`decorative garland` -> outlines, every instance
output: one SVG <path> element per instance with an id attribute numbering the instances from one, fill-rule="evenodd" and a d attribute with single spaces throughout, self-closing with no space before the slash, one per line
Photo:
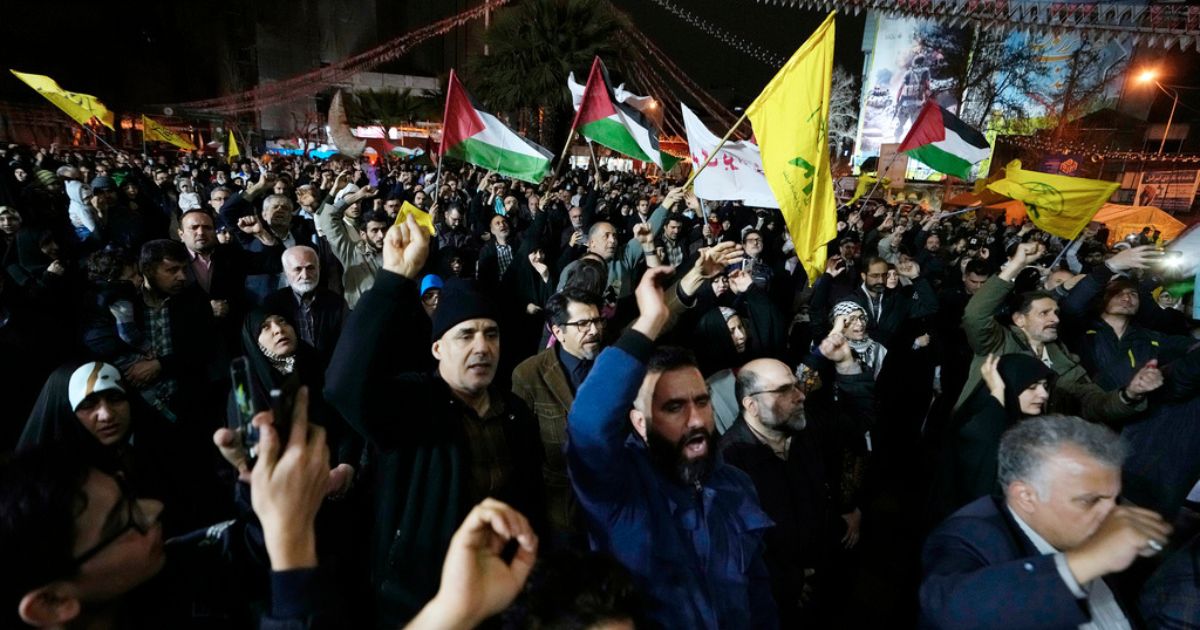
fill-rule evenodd
<path id="1" fill-rule="evenodd" d="M 748 41 L 706 21 L 702 18 L 676 5 L 669 0 L 651 0 L 656 4 L 669 11 L 677 17 L 723 43 L 749 56 L 774 68 L 780 68 L 787 61 L 786 57 L 777 54 L 753 42 Z"/>
<path id="2" fill-rule="evenodd" d="M 1187 155 L 1159 155 L 1155 152 L 1113 150 L 1100 145 L 1088 144 L 1065 143 L 1029 136 L 999 136 L 997 140 L 1006 144 L 1028 149 L 1053 153 L 1067 154 L 1074 153 L 1085 154 L 1107 160 L 1120 160 L 1146 162 L 1157 162 L 1195 164 L 1200 163 L 1200 155 L 1193 154 Z"/>

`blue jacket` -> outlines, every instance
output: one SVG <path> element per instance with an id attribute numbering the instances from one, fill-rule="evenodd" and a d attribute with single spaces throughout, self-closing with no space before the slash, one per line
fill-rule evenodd
<path id="1" fill-rule="evenodd" d="M 763 554 L 763 530 L 774 525 L 759 505 L 753 483 L 745 473 L 719 461 L 698 490 L 663 476 L 654 466 L 641 439 L 630 432 L 628 414 L 646 372 L 646 360 L 654 347 L 646 337 L 632 330 L 599 356 L 589 376 L 581 385 L 568 417 L 567 469 L 586 520 L 593 548 L 613 554 L 633 575 L 639 591 L 646 595 L 647 615 L 654 624 L 665 628 L 776 628 L 779 624 Z"/>
<path id="2" fill-rule="evenodd" d="M 951 515 L 927 539 L 922 553 L 923 579 L 920 588 L 921 628 L 979 629 L 983 628 L 1072 629 L 1091 620 L 1086 601 L 1077 599 L 1059 573 L 1054 556 L 1040 554 L 1004 506 L 1002 499 L 989 496 L 979 498 Z"/>

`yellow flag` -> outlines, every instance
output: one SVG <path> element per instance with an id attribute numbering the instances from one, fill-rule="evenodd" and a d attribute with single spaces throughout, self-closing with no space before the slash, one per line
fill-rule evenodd
<path id="1" fill-rule="evenodd" d="M 836 237 L 836 203 L 829 156 L 828 131 L 834 39 L 834 15 L 832 11 L 808 40 L 798 49 L 747 110 L 760 147 L 765 175 L 783 214 L 798 257 L 813 282 L 824 270 L 827 243 Z"/>
<path id="2" fill-rule="evenodd" d="M 399 210 L 394 225 L 398 225 L 405 222 L 406 218 L 409 214 L 413 215 L 418 225 L 426 228 L 430 234 L 436 236 L 436 230 L 431 215 L 407 201 L 404 201 Z"/>
<path id="3" fill-rule="evenodd" d="M 1029 217 L 1037 227 L 1051 234 L 1068 239 L 1074 239 L 1088 224 L 1100 208 L 1104 205 L 1119 186 L 1116 182 L 1087 179 L 1022 170 L 1020 160 L 1013 160 L 1006 166 L 1004 178 L 988 184 L 989 190 L 1026 203 Z"/>
<path id="4" fill-rule="evenodd" d="M 194 144 L 184 137 L 165 126 L 143 115 L 142 117 L 143 129 L 143 135 L 146 141 L 159 141 L 166 142 L 182 149 L 193 151 L 197 150 Z"/>
<path id="5" fill-rule="evenodd" d="M 241 154 L 234 135 L 232 129 L 228 133 L 227 158 L 231 161 L 235 158 L 241 155 Z"/>
<path id="6" fill-rule="evenodd" d="M 114 129 L 114 115 L 100 100 L 93 96 L 64 90 L 50 77 L 43 75 L 24 73 L 9 69 L 12 73 L 77 122 L 85 125 L 95 121 L 109 128 Z"/>

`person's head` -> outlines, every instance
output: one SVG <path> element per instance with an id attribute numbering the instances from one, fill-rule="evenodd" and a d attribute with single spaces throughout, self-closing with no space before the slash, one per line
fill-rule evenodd
<path id="1" fill-rule="evenodd" d="M 1118 278 L 1110 282 L 1105 288 L 1102 298 L 1102 314 L 1110 316 L 1130 318 L 1138 312 L 1140 304 L 1140 298 L 1136 282 L 1126 278 Z"/>
<path id="2" fill-rule="evenodd" d="M 388 230 L 392 223 L 390 218 L 384 211 L 373 211 L 359 218 L 359 229 L 362 240 L 374 251 L 382 251 L 385 237 Z"/>
<path id="3" fill-rule="evenodd" d="M 839 243 L 839 254 L 843 259 L 849 263 L 857 260 L 861 252 L 860 244 L 856 238 L 852 237 L 844 237 Z"/>
<path id="4" fill-rule="evenodd" d="M 847 300 L 837 303 L 831 312 L 831 317 L 835 319 L 840 316 L 845 316 L 845 326 L 842 334 L 850 341 L 856 342 L 865 340 L 868 335 L 868 319 L 867 314 L 863 307 L 856 302 Z"/>
<path id="5" fill-rule="evenodd" d="M 218 212 L 225 203 L 228 198 L 233 194 L 231 189 L 224 186 L 217 186 L 210 192 L 209 199 L 210 205 L 214 212 Z M 222 172 L 218 172 L 218 176 L 222 174 Z"/>
<path id="6" fill-rule="evenodd" d="M 130 404 L 118 370 L 110 364 L 99 362 L 89 362 L 76 369 L 71 375 L 68 386 L 68 398 L 73 411 L 83 427 L 102 445 L 110 446 L 126 439 L 132 426 Z"/>
<path id="7" fill-rule="evenodd" d="M 568 217 L 572 228 L 576 230 L 581 230 L 583 227 L 583 210 L 578 206 L 572 206 L 568 212 Z"/>
<path id="8" fill-rule="evenodd" d="M 186 248 L 182 243 L 165 239 L 150 240 L 142 246 L 139 258 L 139 270 L 147 287 L 159 294 L 169 296 L 182 292 L 186 283 L 186 267 L 190 261 Z"/>
<path id="9" fill-rule="evenodd" d="M 1175 308 L 1179 301 L 1177 297 L 1164 287 L 1159 293 L 1156 301 L 1161 308 L 1168 309 Z"/>
<path id="10" fill-rule="evenodd" d="M 1048 291 L 1052 291 L 1063 285 L 1075 275 L 1069 269 L 1057 269 L 1050 272 L 1045 279 L 1043 284 L 1043 288 Z"/>
<path id="11" fill-rule="evenodd" d="M 0 234 L 11 236 L 16 234 L 22 225 L 22 217 L 14 207 L 0 205 Z"/>
<path id="12" fill-rule="evenodd" d="M 736 352 L 740 354 L 744 352 L 747 348 L 748 336 L 747 330 L 741 317 L 735 310 L 729 307 L 721 306 L 718 308 L 727 329 Z"/>
<path id="13" fill-rule="evenodd" d="M 577 358 L 587 360 L 595 360 L 600 353 L 607 322 L 600 314 L 601 298 L 596 294 L 573 286 L 553 295 L 545 303 L 545 313 L 552 332 L 564 351 Z"/>
<path id="14" fill-rule="evenodd" d="M 587 248 L 588 252 L 598 255 L 605 261 L 609 261 L 616 257 L 618 241 L 617 232 L 612 224 L 605 222 L 598 222 L 593 225 L 588 233 Z"/>
<path id="15" fill-rule="evenodd" d="M 470 283 L 465 281 L 448 282 L 444 288 L 432 320 L 432 354 L 438 361 L 438 374 L 455 393 L 472 397 L 482 394 L 492 382 L 495 376 L 500 352 L 500 330 L 493 303 Z"/>
<path id="16" fill-rule="evenodd" d="M 878 296 L 883 293 L 885 288 L 889 266 L 886 260 L 878 257 L 873 257 L 868 259 L 860 274 L 867 291 Z"/>
<path id="17" fill-rule="evenodd" d="M 642 616 L 638 590 L 628 570 L 611 555 L 603 552 L 582 552 L 574 550 L 559 550 L 541 554 L 520 595 L 503 615 L 503 627 L 516 629 L 577 630 L 633 630 Z"/>
<path id="18" fill-rule="evenodd" d="M 140 190 L 137 181 L 133 179 L 126 179 L 121 185 L 121 191 L 127 199 L 133 200 L 137 198 Z"/>
<path id="19" fill-rule="evenodd" d="M 15 180 L 19 183 L 25 183 L 29 178 L 29 170 L 23 166 L 13 166 L 12 172 Z"/>
<path id="20" fill-rule="evenodd" d="M 295 292 L 301 294 L 306 294 L 317 288 L 320 280 L 320 264 L 317 252 L 309 246 L 298 245 L 286 249 L 282 255 L 282 263 L 289 287 Z"/>
<path id="21" fill-rule="evenodd" d="M 506 242 L 510 233 L 509 224 L 505 216 L 499 215 L 494 215 L 489 222 L 489 232 L 497 242 Z"/>
<path id="22" fill-rule="evenodd" d="M 743 249 L 747 257 L 757 258 L 762 254 L 764 247 L 763 235 L 757 230 L 751 229 L 744 233 L 742 239 Z"/>
<path id="23" fill-rule="evenodd" d="M 1121 488 L 1121 469 L 1126 453 L 1125 445 L 1114 432 L 1101 424 L 1089 422 L 1077 417 L 1049 415 L 1020 421 L 1002 436 L 998 452 L 998 481 L 1005 494 L 1007 504 L 1027 524 L 1057 550 L 1068 551 L 1078 546 L 1092 535 L 1116 504 Z"/>
<path id="24" fill-rule="evenodd" d="M 63 627 L 111 604 L 158 573 L 164 564 L 160 517 L 163 505 L 156 500 L 138 499 L 125 481 L 93 467 L 87 454 L 52 443 L 15 454 L 0 464 L 0 555 L 6 562 L 0 579 L 4 626 Z"/>
<path id="25" fill-rule="evenodd" d="M 296 188 L 296 194 L 299 205 L 303 207 L 312 209 L 316 204 L 316 187 L 310 184 L 306 184 Z"/>
<path id="26" fill-rule="evenodd" d="M 1041 343 L 1049 343 L 1058 340 L 1059 310 L 1058 305 L 1052 295 L 1043 291 L 1030 291 L 1021 294 L 1018 298 L 1017 305 L 1011 317 L 1013 324 L 1023 331 L 1029 340 Z"/>
<path id="27" fill-rule="evenodd" d="M 683 225 L 682 220 L 677 217 L 671 217 L 666 222 L 663 229 L 663 233 L 664 237 L 673 242 L 678 239 Z"/>
<path id="28" fill-rule="evenodd" d="M 207 254 L 213 251 L 218 244 L 213 218 L 208 212 L 201 209 L 196 209 L 184 213 L 180 220 L 180 227 L 178 231 L 181 241 L 189 251 L 198 254 Z"/>
<path id="29" fill-rule="evenodd" d="M 1050 394 L 1056 374 L 1039 359 L 1024 353 L 1002 355 L 997 365 L 997 371 L 1005 385 L 1004 398 L 1005 408 L 1010 418 L 1019 418 L 1023 416 L 1037 416 L 1046 412 Z"/>
<path id="30" fill-rule="evenodd" d="M 292 356 L 299 347 L 299 338 L 294 326 L 284 317 L 278 314 L 253 313 L 247 317 L 255 319 L 261 318 L 257 338 L 258 348 L 269 358 L 286 358 Z"/>
<path id="31" fill-rule="evenodd" d="M 516 212 L 518 207 L 518 200 L 516 196 L 510 194 L 505 196 L 503 199 L 503 207 L 506 214 L 510 214 Z"/>
<path id="32" fill-rule="evenodd" d="M 642 197 L 637 199 L 636 204 L 636 210 L 640 215 L 645 216 L 649 213 L 649 199 Z"/>
<path id="33" fill-rule="evenodd" d="M 402 199 L 396 196 L 389 196 L 384 200 L 383 207 L 383 211 L 387 213 L 389 216 L 393 217 L 397 216 L 402 203 Z M 424 195 L 424 193 L 420 191 L 419 195 Z M 424 206 L 417 205 L 420 207 L 424 208 Z"/>
<path id="34" fill-rule="evenodd" d="M 442 290 L 444 286 L 444 281 L 440 276 L 433 274 L 427 274 L 422 278 L 419 290 L 422 307 L 428 317 L 432 318 L 438 307 Z"/>
<path id="35" fill-rule="evenodd" d="M 273 194 L 284 196 L 288 196 L 291 191 L 290 188 L 290 184 L 285 179 L 277 179 L 272 188 Z"/>
<path id="36" fill-rule="evenodd" d="M 458 205 L 452 205 L 447 208 L 444 217 L 445 222 L 448 228 L 454 229 L 462 226 L 463 214 Z"/>
<path id="37" fill-rule="evenodd" d="M 804 407 L 805 395 L 800 383 L 785 363 L 774 359 L 758 359 L 748 363 L 736 374 L 735 393 L 744 418 L 758 431 L 766 430 L 788 434 L 799 432 L 806 427 L 806 419 Z"/>
<path id="38" fill-rule="evenodd" d="M 729 280 L 727 274 L 721 273 L 713 278 L 711 282 L 711 289 L 715 297 L 719 297 L 729 291 Z"/>
<path id="39" fill-rule="evenodd" d="M 941 248 L 942 243 L 940 235 L 936 233 L 932 233 L 927 236 L 925 244 L 925 249 L 930 252 L 938 252 Z"/>
<path id="40" fill-rule="evenodd" d="M 983 285 L 989 277 L 988 267 L 986 262 L 978 259 L 972 259 L 967 262 L 962 275 L 963 286 L 968 295 L 974 295 Z"/>
<path id="41" fill-rule="evenodd" d="M 269 196 L 264 200 L 261 215 L 263 221 L 278 233 L 286 233 L 290 228 L 293 212 L 293 205 L 291 199 L 285 195 L 276 193 Z"/>
<path id="42" fill-rule="evenodd" d="M 694 356 L 688 349 L 667 346 L 657 348 L 650 357 L 646 373 L 629 415 L 634 430 L 647 443 L 652 460 L 662 473 L 684 484 L 692 484 L 703 480 L 712 468 L 715 455 L 712 451 L 714 423 L 709 391 Z"/>
<path id="43" fill-rule="evenodd" d="M 89 255 L 85 262 L 86 273 L 89 281 L 94 283 L 124 281 L 135 286 L 140 282 L 138 276 L 136 262 L 127 251 L 119 247 L 107 247 Z"/>

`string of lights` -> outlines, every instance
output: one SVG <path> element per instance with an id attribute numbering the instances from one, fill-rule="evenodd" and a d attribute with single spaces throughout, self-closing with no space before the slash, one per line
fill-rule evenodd
<path id="1" fill-rule="evenodd" d="M 1097 144 L 1063 142 L 1028 136 L 998 136 L 997 141 L 1009 145 L 1054 154 L 1080 154 L 1090 156 L 1094 161 L 1105 160 L 1119 160 L 1141 162 L 1153 162 L 1195 164 L 1200 163 L 1200 154 L 1174 154 L 1160 155 L 1155 152 L 1116 150 Z"/>
<path id="2" fill-rule="evenodd" d="M 656 4 L 670 12 L 680 19 L 730 47 L 774 68 L 780 68 L 786 62 L 787 58 L 712 24 L 700 17 L 668 0 L 651 0 Z"/>
<path id="3" fill-rule="evenodd" d="M 659 77 L 650 78 L 652 73 L 640 59 L 635 59 L 632 63 L 627 65 L 625 69 L 639 83 L 640 87 L 652 96 L 659 104 L 663 119 L 663 130 L 677 135 L 683 127 L 680 114 L 677 114 L 672 104 L 678 101 L 676 95 L 665 86 Z"/>

